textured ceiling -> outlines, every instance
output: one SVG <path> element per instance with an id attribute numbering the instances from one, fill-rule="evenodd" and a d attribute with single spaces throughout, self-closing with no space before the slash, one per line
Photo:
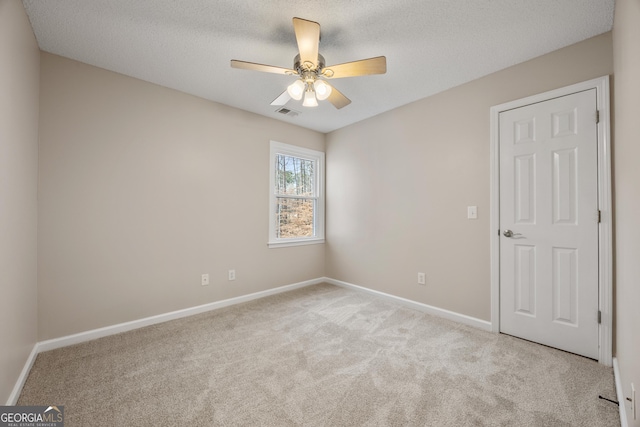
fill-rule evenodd
<path id="1" fill-rule="evenodd" d="M 613 24 L 614 0 L 363 0 L 356 1 L 330 0 L 303 1 L 205 0 L 23 0 L 41 50 L 168 87 L 214 101 L 323 132 L 328 132 L 610 30 Z M 295 77 L 232 69 L 229 60 L 236 59 L 291 68 L 297 48 L 292 22 L 293 16 L 319 22 L 321 26 L 320 52 L 330 65 L 382 55 L 387 57 L 387 74 L 333 80 L 332 84 L 354 102 L 338 111 L 326 101 L 316 108 L 302 107 L 301 101 L 290 101 L 286 107 L 302 113 L 296 117 L 283 116 L 270 104 Z"/>

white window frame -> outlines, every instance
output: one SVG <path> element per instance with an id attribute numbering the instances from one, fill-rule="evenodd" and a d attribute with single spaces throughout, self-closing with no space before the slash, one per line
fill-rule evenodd
<path id="1" fill-rule="evenodd" d="M 325 153 L 314 150 L 274 141 L 270 141 L 269 171 L 270 175 L 269 222 L 269 234 L 268 247 L 271 248 L 315 244 L 320 244 L 325 242 L 325 208 L 324 185 Z M 313 161 L 314 165 L 315 178 L 314 182 L 316 191 L 314 215 L 314 235 L 309 237 L 285 238 L 278 238 L 276 235 L 276 208 L 277 202 L 275 174 L 276 175 L 276 155 L 283 155 L 301 158 Z"/>

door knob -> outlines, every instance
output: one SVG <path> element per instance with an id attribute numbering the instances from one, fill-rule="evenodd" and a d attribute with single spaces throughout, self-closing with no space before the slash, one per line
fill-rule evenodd
<path id="1" fill-rule="evenodd" d="M 504 236 L 510 238 L 515 236 L 519 236 L 522 234 L 520 233 L 515 233 L 510 230 L 505 230 L 503 233 Z"/>

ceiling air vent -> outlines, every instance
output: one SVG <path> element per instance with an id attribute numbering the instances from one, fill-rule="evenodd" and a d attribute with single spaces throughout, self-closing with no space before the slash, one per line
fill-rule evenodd
<path id="1" fill-rule="evenodd" d="M 295 117 L 299 115 L 301 113 L 300 112 L 284 107 L 277 109 L 276 112 L 278 113 L 292 117 Z"/>

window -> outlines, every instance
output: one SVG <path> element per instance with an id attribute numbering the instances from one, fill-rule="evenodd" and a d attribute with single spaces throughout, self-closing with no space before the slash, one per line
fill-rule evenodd
<path id="1" fill-rule="evenodd" d="M 269 247 L 276 247 L 320 243 L 324 243 L 324 200 L 323 187 L 324 153 L 317 151 L 271 141 L 270 156 L 270 184 Z"/>

